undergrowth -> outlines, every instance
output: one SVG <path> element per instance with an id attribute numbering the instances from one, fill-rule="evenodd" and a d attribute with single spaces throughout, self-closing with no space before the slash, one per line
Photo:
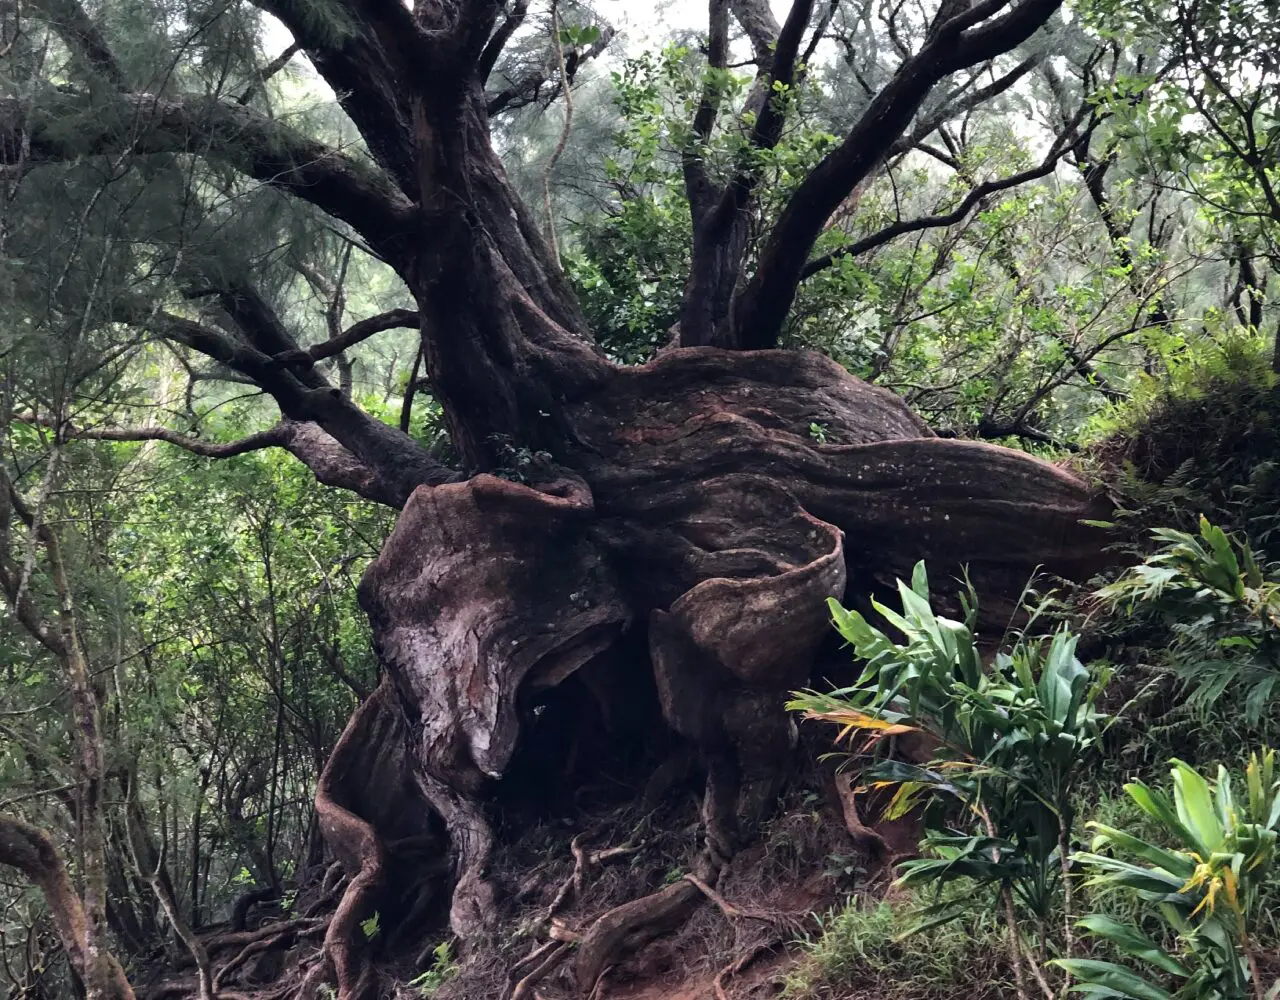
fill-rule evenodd
<path id="1" fill-rule="evenodd" d="M 1280 400 L 1277 376 L 1271 369 L 1271 347 L 1262 338 L 1240 334 L 1205 344 L 1172 361 L 1165 375 L 1139 379 L 1130 398 L 1095 420 L 1085 435 L 1091 470 L 1112 492 L 1120 506 L 1121 525 L 1130 528 L 1128 541 L 1142 547 L 1146 529 L 1156 526 L 1192 528 L 1201 513 L 1228 530 L 1247 530 L 1270 559 L 1280 557 Z"/>
<path id="2" fill-rule="evenodd" d="M 995 998 L 1015 995 L 1000 932 L 994 917 L 977 910 L 945 925 L 900 939 L 919 922 L 919 905 L 912 895 L 893 902 L 856 899 L 818 919 L 818 929 L 801 941 L 803 956 L 782 982 L 782 1000 L 816 1000 L 883 997 L 895 1000 L 924 1000 L 938 997 Z M 959 899 L 963 892 L 951 890 Z"/>
<path id="3" fill-rule="evenodd" d="M 1094 420 L 1086 435 L 1083 469 L 1105 488 L 1118 507 L 1111 532 L 1114 569 L 1095 580 L 1090 590 L 1113 583 L 1159 548 L 1153 529 L 1196 531 L 1201 516 L 1253 548 L 1264 566 L 1280 559 L 1280 386 L 1271 367 L 1272 345 L 1260 336 L 1238 333 L 1190 346 L 1160 376 L 1139 378 L 1130 398 Z M 1091 656 L 1114 664 L 1117 674 L 1102 708 L 1116 717 L 1102 767 L 1109 780 L 1157 773 L 1170 756 L 1194 760 L 1230 760 L 1253 741 L 1276 741 L 1280 731 L 1270 711 L 1251 725 L 1242 710 L 1205 711 L 1204 700 L 1190 700 L 1187 676 L 1204 673 L 1177 651 L 1179 632 L 1197 628 L 1196 622 L 1173 623 L 1152 603 L 1110 608 L 1091 595 L 1076 598 L 1074 613 Z"/>

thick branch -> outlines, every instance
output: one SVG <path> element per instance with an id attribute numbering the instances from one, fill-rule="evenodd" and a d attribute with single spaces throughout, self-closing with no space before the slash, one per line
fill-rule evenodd
<path id="1" fill-rule="evenodd" d="M 769 95 L 759 113 L 752 134 L 752 143 L 761 148 L 773 148 L 780 139 L 785 121 L 785 107 L 781 97 L 794 85 L 801 42 L 812 12 L 813 0 L 794 0 L 786 21 L 778 36 L 769 73 Z"/>
<path id="2" fill-rule="evenodd" d="M 528 0 L 517 0 L 500 26 L 496 29 L 483 50 L 477 66 L 477 78 L 483 82 L 487 81 L 504 49 L 517 29 L 523 24 L 528 11 Z"/>
<path id="3" fill-rule="evenodd" d="M 743 154 L 735 169 L 735 174 L 717 195 L 708 189 L 700 162 L 686 159 L 686 186 L 690 191 L 694 222 L 691 269 L 684 291 L 680 318 L 681 344 L 688 345 L 733 346 L 729 323 L 732 297 L 740 279 L 748 241 L 750 221 L 746 209 L 761 175 L 750 154 Z M 791 89 L 794 85 L 801 42 L 812 11 L 813 0 L 795 0 L 772 48 L 772 59 L 759 75 L 747 108 L 755 113 L 749 141 L 755 149 L 772 149 L 781 138 Z M 717 29 L 718 4 L 710 7 L 713 31 Z M 695 122 L 695 128 L 700 124 L 709 129 L 710 121 Z"/>
<path id="4" fill-rule="evenodd" d="M 114 89 L 121 90 L 126 88 L 125 77 L 102 33 L 77 0 L 38 0 L 35 6 L 38 12 L 44 16 L 68 46 L 77 62 L 90 74 L 104 80 Z"/>
<path id="5" fill-rule="evenodd" d="M 20 157 L 30 164 L 69 162 L 85 156 L 130 154 L 189 153 L 224 162 L 258 180 L 290 192 L 346 222 L 376 244 L 405 230 L 413 205 L 382 172 L 268 118 L 250 108 L 201 97 L 175 99 L 142 93 L 90 97 L 87 93 L 53 92 L 33 108 L 23 99 L 0 100 L 0 163 L 15 163 Z"/>
<path id="6" fill-rule="evenodd" d="M 438 84 L 441 91 L 457 91 L 456 87 L 445 88 L 451 68 L 446 68 L 408 7 L 400 3 L 337 3 L 326 5 L 324 16 L 318 16 L 314 5 L 306 0 L 254 0 L 254 4 L 282 21 L 336 95 L 341 106 L 358 129 L 375 158 L 405 190 L 413 191 L 417 173 L 408 114 L 412 97 Z"/>
<path id="7" fill-rule="evenodd" d="M 874 100 L 842 143 L 819 163 L 791 197 L 762 248 L 758 270 L 735 300 L 733 308 L 734 344 L 746 348 L 771 347 L 777 340 L 805 268 L 805 259 L 827 221 L 857 184 L 874 170 L 908 126 L 933 87 L 946 76 L 1015 48 L 1040 28 L 1058 8 L 1062 0 L 1025 0 L 1003 15 L 981 26 L 971 27 L 1005 5 L 999 0 L 988 0 L 942 23 L 916 55 L 907 59 Z"/>
<path id="8" fill-rule="evenodd" d="M 779 36 L 781 28 L 774 15 L 768 0 L 731 0 L 730 4 L 735 18 L 746 34 L 752 46 L 754 58 L 759 65 L 767 65 L 771 57 L 771 51 Z"/>
<path id="9" fill-rule="evenodd" d="M 287 419 L 288 437 L 279 443 L 310 467 L 322 482 L 354 490 L 372 500 L 400 507 L 417 485 L 449 482 L 456 478 L 455 473 L 435 460 L 409 436 L 367 414 L 323 379 L 309 358 L 297 366 L 285 366 L 275 356 L 303 354 L 263 300 L 245 288 L 222 294 L 221 299 L 250 343 L 246 343 L 199 322 L 167 313 L 152 314 L 117 302 L 117 321 L 150 328 L 244 375 L 274 398 Z"/>
<path id="10" fill-rule="evenodd" d="M 729 47 L 728 29 L 729 7 L 728 0 L 709 0 L 707 57 L 708 71 L 703 85 L 699 106 L 693 119 L 693 133 L 695 141 L 682 150 L 682 168 L 687 196 L 694 219 L 699 219 L 708 208 L 713 192 L 707 172 L 702 148 L 710 139 L 718 113 L 721 98 L 714 73 L 727 67 Z"/>
<path id="11" fill-rule="evenodd" d="M 94 982 L 94 962 L 103 964 L 107 976 L 108 1000 L 133 1000 L 134 994 L 118 962 L 111 955 L 99 956 L 89 939 L 88 924 L 83 904 L 73 886 L 61 856 L 49 836 L 42 830 L 14 817 L 0 815 L 0 864 L 16 868 L 32 881 L 43 893 L 63 948 L 69 961 L 83 980 Z"/>

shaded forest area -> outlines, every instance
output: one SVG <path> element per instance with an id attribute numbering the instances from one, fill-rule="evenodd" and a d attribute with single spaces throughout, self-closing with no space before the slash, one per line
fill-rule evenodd
<path id="1" fill-rule="evenodd" d="M 7 1000 L 446 1000 L 1092 998 L 1274 1000 L 1280 993 L 1280 777 L 1273 754 L 1280 680 L 1280 16 L 1271 0 L 738 0 L 640 5 L 543 0 L 0 0 L 0 672 L 0 995 Z"/>

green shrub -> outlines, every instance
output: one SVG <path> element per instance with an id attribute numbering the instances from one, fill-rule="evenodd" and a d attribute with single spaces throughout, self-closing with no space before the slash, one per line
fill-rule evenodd
<path id="1" fill-rule="evenodd" d="M 1198 535 L 1167 528 L 1154 530 L 1153 537 L 1162 544 L 1155 553 L 1098 593 L 1112 608 L 1130 614 L 1138 604 L 1155 613 L 1172 632 L 1173 640 L 1166 653 L 1168 662 L 1189 687 L 1191 707 L 1203 712 L 1214 707 L 1224 695 L 1231 695 L 1233 704 L 1243 703 L 1246 722 L 1257 726 L 1280 681 L 1280 578 L 1275 567 L 1264 568 L 1247 541 L 1237 542 L 1201 516 Z"/>
<path id="2" fill-rule="evenodd" d="M 1171 359 L 1163 377 L 1139 377 L 1129 399 L 1095 422 L 1088 452 L 1098 464 L 1098 473 L 1119 501 L 1121 520 L 1137 530 L 1130 543 L 1139 543 L 1145 528 L 1163 524 L 1193 531 L 1196 515 L 1203 513 L 1229 530 L 1248 530 L 1270 559 L 1280 557 L 1280 434 L 1280 390 L 1271 367 L 1272 345 L 1263 337 L 1237 333 L 1189 346 L 1182 357 Z"/>
<path id="3" fill-rule="evenodd" d="M 965 896 L 941 900 L 927 910 L 925 928 L 957 917 L 984 895 L 1005 922 L 1011 966 L 1022 994 L 1024 971 L 1037 979 L 1043 993 L 1052 994 L 1031 956 L 1043 950 L 1060 928 L 1068 941 L 1071 916 L 1070 886 L 1064 879 L 1073 825 L 1075 784 L 1098 739 L 1099 717 L 1093 705 L 1108 678 L 1092 674 L 1075 656 L 1076 638 L 1064 629 L 1043 638 L 1023 634 L 985 666 L 975 637 L 976 603 L 972 591 L 961 601 L 968 610 L 964 623 L 937 616 L 931 607 L 923 563 L 917 566 L 910 586 L 899 581 L 900 613 L 872 600 L 873 608 L 904 637 L 896 642 L 858 614 L 830 601 L 836 627 L 866 664 L 857 684 L 831 694 L 799 693 L 789 705 L 807 717 L 840 725 L 839 741 L 864 733 L 863 752 L 889 737 L 916 730 L 930 736 L 931 758 L 925 766 L 886 759 L 870 764 L 863 773 L 873 784 L 898 787 L 888 811 L 891 818 L 920 804 L 926 808 L 922 858 L 901 865 L 900 885 L 939 889 L 962 880 L 974 890 Z M 1023 940 L 1015 900 L 1037 920 L 1038 941 L 1030 949 Z"/>
<path id="4" fill-rule="evenodd" d="M 1252 754 L 1238 796 L 1228 771 L 1221 767 L 1213 784 L 1183 761 L 1172 761 L 1173 798 L 1138 781 L 1125 786 L 1127 794 L 1158 825 L 1172 849 L 1123 829 L 1094 822 L 1093 851 L 1076 855 L 1075 861 L 1090 874 L 1089 884 L 1131 893 L 1162 917 L 1177 944 L 1173 950 L 1148 935 L 1142 928 L 1101 912 L 1081 920 L 1080 927 L 1141 963 L 1141 972 L 1113 962 L 1091 959 L 1063 959 L 1054 963 L 1080 980 L 1074 990 L 1092 998 L 1120 997 L 1135 1000 L 1268 1000 L 1280 994 L 1280 980 L 1268 983 L 1259 966 L 1256 929 L 1263 912 L 1264 888 L 1275 867 L 1280 823 L 1280 781 L 1276 774 L 1273 750 Z"/>

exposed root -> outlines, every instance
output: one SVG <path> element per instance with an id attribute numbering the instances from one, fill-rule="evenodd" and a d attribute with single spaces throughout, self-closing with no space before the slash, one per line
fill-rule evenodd
<path id="1" fill-rule="evenodd" d="M 274 933 L 261 936 L 245 945 L 233 958 L 219 969 L 213 979 L 213 991 L 218 994 L 224 983 L 252 957 L 278 947 L 286 947 L 296 938 L 322 934 L 327 929 L 328 921 L 321 920 L 304 927 L 300 926 L 298 921 L 282 928 L 274 927 L 263 928 L 267 930 L 274 929 Z"/>
<path id="2" fill-rule="evenodd" d="M 305 917 L 284 921 L 274 922 L 252 930 L 225 933 L 211 938 L 206 942 L 206 947 L 211 957 L 235 948 L 242 949 L 264 939 L 274 938 L 292 932 L 306 932 L 328 923 L 327 918 L 315 917 Z"/>
<path id="3" fill-rule="evenodd" d="M 511 993 L 509 1000 L 524 1000 L 538 983 L 562 964 L 568 956 L 573 947 L 571 943 L 565 942 L 557 942 L 552 949 L 535 968 L 518 981 Z"/>
<path id="4" fill-rule="evenodd" d="M 772 914 L 756 910 L 743 910 L 728 901 L 706 882 L 695 874 L 689 873 L 682 877 L 701 891 L 708 899 L 712 901 L 728 920 L 746 919 L 759 921 L 775 926 L 779 925 L 786 915 Z"/>
<path id="5" fill-rule="evenodd" d="M 633 952 L 659 935 L 683 922 L 696 906 L 700 895 L 697 889 L 687 881 L 682 880 L 657 892 L 610 909 L 600 916 L 583 935 L 575 964 L 575 978 L 582 992 L 592 990 L 606 967 L 615 963 L 620 955 Z"/>
<path id="6" fill-rule="evenodd" d="M 621 846 L 589 852 L 583 848 L 582 841 L 592 834 L 585 832 L 574 837 L 570 843 L 570 850 L 575 860 L 574 868 L 571 874 L 561 885 L 540 923 L 545 926 L 551 924 L 553 919 L 568 902 L 570 898 L 581 899 L 583 894 L 583 880 L 590 869 L 613 859 L 634 855 L 644 848 L 644 842 L 636 845 L 626 844 Z"/>
<path id="7" fill-rule="evenodd" d="M 320 987 L 330 979 L 331 973 L 328 963 L 321 955 L 319 960 L 308 970 L 296 991 L 292 995 L 291 1000 L 315 1000 L 319 995 Z"/>
<path id="8" fill-rule="evenodd" d="M 835 775 L 835 787 L 841 805 L 846 828 L 850 835 L 858 846 L 866 850 L 880 863 L 885 863 L 891 854 L 889 845 L 882 835 L 872 828 L 864 824 L 861 818 L 856 801 L 856 793 L 852 785 L 853 775 L 846 771 Z"/>
<path id="9" fill-rule="evenodd" d="M 510 973 L 512 979 L 519 980 L 524 977 L 528 970 L 538 964 L 551 952 L 556 950 L 561 942 L 550 940 L 534 948 L 532 952 L 513 966 Z"/>
<path id="10" fill-rule="evenodd" d="M 716 995 L 716 1000 L 729 1000 L 725 987 L 726 980 L 738 975 L 762 955 L 772 952 L 782 942 L 775 940 L 771 941 L 760 942 L 733 962 L 721 969 L 715 978 L 713 985 Z"/>
<path id="11" fill-rule="evenodd" d="M 341 861 L 335 861 L 327 869 L 322 883 L 319 897 L 307 907 L 303 915 L 310 918 L 321 912 L 332 909 L 340 899 L 347 883 L 347 876 Z"/>
<path id="12" fill-rule="evenodd" d="M 375 693 L 360 706 L 352 717 L 320 776 L 315 797 L 316 813 L 326 840 L 351 877 L 327 927 L 324 939 L 324 954 L 337 982 L 338 1000 L 357 1000 L 370 992 L 376 975 L 364 955 L 368 943 L 360 925 L 377 911 L 378 898 L 385 888 L 386 848 L 371 822 L 346 807 L 347 786 L 354 781 L 368 782 L 369 753 L 378 754 L 378 738 L 383 730 L 400 739 L 404 736 L 392 706 L 394 691 L 385 679 Z"/>

